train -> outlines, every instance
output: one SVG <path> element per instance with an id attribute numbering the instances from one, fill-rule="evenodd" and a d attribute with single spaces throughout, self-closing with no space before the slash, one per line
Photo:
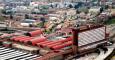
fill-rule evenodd
<path id="1" fill-rule="evenodd" d="M 33 31 L 28 32 L 21 35 L 14 35 L 13 33 L 10 35 L 2 37 L 2 34 L 0 37 L 0 46 L 5 46 L 3 47 L 11 48 L 19 50 L 26 52 L 28 52 L 32 54 L 36 54 L 41 56 L 40 57 L 35 59 L 36 60 L 65 60 L 69 59 L 68 60 L 75 57 L 76 56 L 80 56 L 97 50 L 97 48 L 103 47 L 107 45 L 108 45 L 109 40 L 109 36 L 106 30 L 106 26 L 104 25 L 86 25 L 88 26 L 81 27 L 71 28 L 71 34 L 66 36 L 64 36 L 56 40 L 55 39 L 51 40 L 47 38 L 44 34 L 43 30 L 39 30 Z"/>

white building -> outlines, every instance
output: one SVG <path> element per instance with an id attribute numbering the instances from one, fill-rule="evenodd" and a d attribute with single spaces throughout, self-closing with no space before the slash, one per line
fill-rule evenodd
<path id="1" fill-rule="evenodd" d="M 111 9 L 110 12 L 111 10 L 110 14 L 113 16 L 115 16 L 115 9 Z"/>
<path id="2" fill-rule="evenodd" d="M 3 9 L 4 9 L 5 4 L 1 3 L 0 4 L 0 10 Z"/>
<path id="3" fill-rule="evenodd" d="M 96 7 L 92 7 L 89 9 L 89 13 L 96 13 L 96 14 L 100 13 L 101 7 L 94 6 Z"/>
<path id="4" fill-rule="evenodd" d="M 70 9 L 66 11 L 67 13 L 67 15 L 76 15 L 76 10 L 74 9 Z"/>
<path id="5" fill-rule="evenodd" d="M 31 12 L 31 8 L 30 10 L 27 6 L 17 6 L 15 9 L 17 13 L 30 13 Z"/>
<path id="6" fill-rule="evenodd" d="M 39 5 L 47 5 L 49 3 L 45 2 L 30 2 L 30 6 L 37 7 Z"/>

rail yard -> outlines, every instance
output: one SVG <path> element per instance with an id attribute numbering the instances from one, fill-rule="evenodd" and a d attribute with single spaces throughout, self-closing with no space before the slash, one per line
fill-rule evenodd
<path id="1" fill-rule="evenodd" d="M 0 0 L 0 60 L 115 60 L 115 1 L 113 0 L 63 0 L 58 0 L 60 1 L 52 0 Z"/>

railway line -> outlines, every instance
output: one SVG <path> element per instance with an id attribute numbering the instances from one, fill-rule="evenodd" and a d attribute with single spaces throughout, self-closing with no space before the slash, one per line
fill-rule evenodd
<path id="1" fill-rule="evenodd" d="M 34 54 L 29 53 L 24 51 L 16 50 L 18 49 L 8 48 L 0 46 L 0 59 L 3 60 L 34 60 L 38 58 L 42 57 L 42 56 Z M 94 53 L 87 54 L 79 58 L 74 58 L 71 60 L 103 60 L 108 57 L 111 53 L 113 53 L 115 46 L 115 44 L 111 45 L 113 46 L 107 46 L 107 51 L 102 50 L 104 49 L 99 49 L 99 53 L 96 52 Z M 103 56 L 103 57 L 102 58 L 102 56 Z"/>
<path id="2" fill-rule="evenodd" d="M 74 37 L 67 37 L 65 41 L 65 39 L 59 40 L 56 42 L 61 42 L 59 44 L 55 45 L 56 41 L 51 42 L 53 41 L 48 40 L 45 38 L 41 39 L 40 37 L 35 39 L 25 36 L 13 36 L 9 38 L 5 38 L 4 36 L 4 41 L 2 38 L 1 41 L 1 45 L 3 46 L 0 46 L 0 59 L 5 60 L 62 60 L 60 59 L 65 60 L 103 60 L 105 59 L 114 52 L 115 49 L 114 49 L 115 44 L 113 44 L 109 41 L 110 39 L 108 38 L 112 36 L 108 36 L 108 33 L 106 33 L 106 27 L 102 25 L 100 25 L 98 26 L 90 27 L 86 29 L 81 29 L 80 28 L 79 33 L 77 29 L 73 29 L 73 34 L 72 36 Z M 33 35 L 35 32 L 28 35 L 35 36 Z M 113 29 L 109 31 L 111 32 L 109 33 L 113 33 L 110 31 L 114 31 Z M 71 46 L 72 42 L 76 42 L 73 45 L 72 44 Z M 50 44 L 54 47 L 50 47 L 50 45 L 47 45 Z M 63 44 L 62 43 L 62 42 L 66 42 Z M 111 44 L 106 44 L 109 43 Z M 63 45 L 59 45 L 60 44 L 61 44 Z M 114 33 L 113 34 L 114 36 Z M 28 39 L 29 38 L 31 39 Z M 47 40 L 44 40 L 45 39 Z M 42 41 L 44 42 L 41 42 Z M 6 47 L 3 47 L 4 46 Z M 70 48 L 67 48 L 68 47 Z M 34 54 L 35 53 L 37 54 Z"/>
<path id="3" fill-rule="evenodd" d="M 26 52 L 15 49 L 12 48 L 8 48 L 0 46 L 0 60 L 34 60 L 40 57 L 40 55 L 33 54 Z"/>
<path id="4" fill-rule="evenodd" d="M 109 60 L 107 59 L 111 60 L 115 60 L 115 58 L 114 57 L 112 58 L 113 57 L 111 56 L 115 56 L 115 42 L 114 44 L 110 46 L 106 46 L 107 50 L 108 51 L 105 51 L 101 49 L 99 49 L 99 53 L 93 52 L 94 53 L 90 53 L 78 58 L 79 57 L 71 59 L 74 60 Z M 112 38 L 112 41 L 115 41 L 115 24 L 111 25 L 108 26 L 108 27 L 110 34 L 110 38 Z M 111 55 L 111 54 L 112 54 L 113 55 Z"/>
<path id="5" fill-rule="evenodd" d="M 104 50 L 100 48 L 101 49 L 97 49 L 99 50 L 97 54 L 97 52 L 90 53 L 78 58 L 78 57 L 71 59 L 74 60 L 108 60 L 106 59 L 111 60 L 110 56 L 111 57 L 114 56 L 110 54 L 115 54 L 115 44 L 111 45 L 113 46 L 106 46 L 107 50 Z"/>

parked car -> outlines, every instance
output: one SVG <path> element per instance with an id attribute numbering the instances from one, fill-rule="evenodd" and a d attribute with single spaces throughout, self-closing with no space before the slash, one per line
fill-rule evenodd
<path id="1" fill-rule="evenodd" d="M 21 25 L 26 27 L 33 26 L 33 24 L 37 21 L 30 19 L 25 19 L 27 20 L 23 20 L 21 23 Z"/>

